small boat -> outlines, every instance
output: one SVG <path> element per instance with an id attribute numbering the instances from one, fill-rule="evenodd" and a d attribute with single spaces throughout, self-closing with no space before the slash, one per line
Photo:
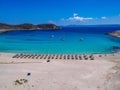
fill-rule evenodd
<path id="1" fill-rule="evenodd" d="M 54 35 L 51 35 L 50 38 L 54 38 Z"/>
<path id="2" fill-rule="evenodd" d="M 83 41 L 85 39 L 81 38 L 80 37 L 80 41 Z"/>
<path id="3" fill-rule="evenodd" d="M 64 41 L 66 39 L 62 38 L 61 37 L 61 41 Z"/>

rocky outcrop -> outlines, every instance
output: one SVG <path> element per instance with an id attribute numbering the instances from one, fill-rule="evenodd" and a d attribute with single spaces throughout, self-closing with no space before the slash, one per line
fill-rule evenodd
<path id="1" fill-rule="evenodd" d="M 27 23 L 18 25 L 12 25 L 1 23 L 0 24 L 0 32 L 5 32 L 11 30 L 39 30 L 44 29 L 42 30 L 48 29 L 46 30 L 50 29 L 48 30 L 54 30 L 61 29 L 61 27 L 54 24 L 41 24 L 35 25 Z"/>
<path id="2" fill-rule="evenodd" d="M 114 36 L 120 38 L 120 30 L 116 30 L 116 31 L 108 33 L 108 35 Z"/>
<path id="3" fill-rule="evenodd" d="M 118 46 L 112 46 L 111 49 L 112 52 L 115 53 L 119 53 L 120 51 L 120 47 Z"/>

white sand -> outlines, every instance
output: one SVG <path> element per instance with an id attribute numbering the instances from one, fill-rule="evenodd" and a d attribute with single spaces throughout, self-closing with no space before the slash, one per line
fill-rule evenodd
<path id="1" fill-rule="evenodd" d="M 99 58 L 97 54 L 95 60 L 51 60 L 50 62 L 46 62 L 46 60 L 20 59 L 14 59 L 11 57 L 15 54 L 0 53 L 0 90 L 120 90 L 120 77 L 119 72 L 120 74 L 120 67 L 119 69 L 120 63 L 120 55 L 118 54 L 114 55 L 116 56 L 109 55 Z M 29 81 L 20 85 L 19 84 L 15 85 L 15 80 L 25 79 Z M 27 73 L 31 73 L 31 75 L 27 77 Z"/>

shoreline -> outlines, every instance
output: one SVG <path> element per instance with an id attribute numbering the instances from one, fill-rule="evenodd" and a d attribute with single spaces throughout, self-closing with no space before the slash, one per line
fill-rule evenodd
<path id="1" fill-rule="evenodd" d="M 114 59 L 119 59 L 120 57 L 120 53 L 106 54 L 39 54 L 25 53 L 8 53 L 0 52 L 0 57 L 6 58 L 7 56 L 12 59 L 21 59 L 22 61 L 22 59 L 26 60 L 24 59 L 29 60 L 96 60 L 105 59 L 110 60 L 116 58 Z"/>
<path id="2" fill-rule="evenodd" d="M 0 23 L 0 33 L 3 32 L 5 32 L 13 30 L 39 30 L 43 29 L 43 30 L 47 29 L 54 30 L 61 29 L 61 27 L 54 24 L 48 24 L 50 23 L 46 24 L 41 24 L 33 25 L 35 24 L 25 23 L 16 25 L 12 25 L 3 23 Z"/>
<path id="3" fill-rule="evenodd" d="M 118 30 L 114 31 L 107 34 L 110 35 L 114 37 L 120 38 L 120 30 Z"/>
<path id="4" fill-rule="evenodd" d="M 14 29 L 16 30 L 12 29 L 0 29 L 0 34 L 3 33 L 9 32 L 11 31 L 24 30 L 36 30 L 34 29 Z"/>
<path id="5" fill-rule="evenodd" d="M 83 55 L 99 55 L 97 54 L 105 55 L 105 54 L 109 55 L 116 54 L 120 54 L 119 52 L 117 53 L 56 53 L 57 56 L 57 54 L 66 54 L 73 55 L 71 54 L 76 55 L 74 54 Z M 18 52 L 19 53 L 15 52 L 0 52 L 0 53 L 13 54 L 55 54 L 55 53 L 29 53 L 25 52 L 26 53 Z"/>
<path id="6" fill-rule="evenodd" d="M 116 35 L 116 34 L 109 33 L 108 35 L 115 37 L 120 39 L 120 35 Z"/>
<path id="7" fill-rule="evenodd" d="M 3 33 L 9 32 L 12 31 L 18 31 L 16 30 L 21 31 L 28 30 L 26 31 L 38 30 L 58 30 L 56 29 L 0 29 L 0 34 Z"/>

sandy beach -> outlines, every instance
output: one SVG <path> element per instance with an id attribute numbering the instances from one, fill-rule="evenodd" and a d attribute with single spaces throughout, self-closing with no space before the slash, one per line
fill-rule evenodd
<path id="1" fill-rule="evenodd" d="M 48 61 L 47 63 L 47 59 L 29 59 L 11 58 L 16 54 L 8 53 L 0 53 L 0 90 L 120 90 L 120 54 L 116 54 L 112 55 L 112 54 L 103 55 L 99 56 L 99 54 L 94 55 L 95 59 L 93 60 L 74 60 L 68 59 L 70 60 L 56 59 L 50 59 L 49 63 Z"/>

